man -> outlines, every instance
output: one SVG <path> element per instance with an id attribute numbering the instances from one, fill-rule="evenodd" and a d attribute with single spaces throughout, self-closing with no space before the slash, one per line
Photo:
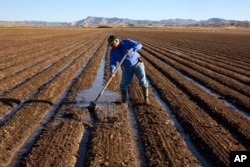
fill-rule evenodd
<path id="1" fill-rule="evenodd" d="M 113 77 L 116 66 L 116 62 L 120 62 L 122 60 L 123 56 L 127 56 L 121 65 L 122 75 L 122 77 L 120 85 L 121 94 L 123 103 L 126 103 L 127 95 L 127 89 L 129 85 L 131 82 L 133 75 L 135 74 L 138 79 L 139 83 L 139 84 L 142 88 L 144 97 L 144 102 L 145 104 L 149 104 L 148 91 L 148 83 L 146 79 L 146 77 L 144 63 L 141 61 L 139 53 L 137 51 L 141 49 L 142 48 L 142 44 L 138 42 L 129 39 L 125 39 L 121 40 L 114 35 L 110 35 L 108 39 L 108 43 L 112 48 L 110 52 L 110 69 L 111 77 Z"/>

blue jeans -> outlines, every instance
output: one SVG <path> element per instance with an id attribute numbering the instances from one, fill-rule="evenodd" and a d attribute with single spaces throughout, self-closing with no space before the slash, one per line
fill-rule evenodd
<path id="1" fill-rule="evenodd" d="M 143 87 L 148 87 L 148 83 L 146 79 L 145 67 L 143 62 L 139 62 L 136 66 L 128 68 L 124 67 L 125 66 L 121 66 L 122 74 L 122 76 L 120 86 L 121 89 L 126 88 L 128 87 L 131 82 L 132 79 L 134 74 L 135 74 L 139 82 L 139 85 Z"/>

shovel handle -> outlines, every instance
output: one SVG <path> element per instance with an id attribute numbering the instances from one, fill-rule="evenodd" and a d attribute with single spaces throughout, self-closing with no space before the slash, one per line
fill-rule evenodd
<path id="1" fill-rule="evenodd" d="M 107 82 L 106 84 L 102 89 L 96 98 L 94 102 L 96 102 L 103 93 L 107 87 L 110 83 L 113 78 L 121 65 L 125 59 L 127 55 L 128 54 L 125 54 L 122 59 L 118 64 L 115 69 L 114 73 L 113 74 L 111 78 L 110 76 L 110 78 Z"/>

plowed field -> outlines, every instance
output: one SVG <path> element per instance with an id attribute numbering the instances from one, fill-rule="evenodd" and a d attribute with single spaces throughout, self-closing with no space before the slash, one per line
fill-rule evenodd
<path id="1" fill-rule="evenodd" d="M 0 166 L 58 166 L 89 166 L 93 167 L 104 166 L 116 167 L 123 166 L 133 167 L 200 166 L 229 166 L 229 151 L 250 150 L 250 30 L 196 29 L 161 29 L 125 28 L 120 29 L 0 29 L 0 36 Z M 143 94 L 135 77 L 128 90 L 128 103 L 123 105 L 120 101 L 119 83 L 120 79 L 119 72 L 98 101 L 94 112 L 89 112 L 88 106 L 96 97 L 109 77 L 109 53 L 110 49 L 107 45 L 107 37 L 111 34 L 115 34 L 121 38 L 130 38 L 141 42 L 144 46 L 140 51 L 150 85 L 150 105 L 143 104 Z"/>

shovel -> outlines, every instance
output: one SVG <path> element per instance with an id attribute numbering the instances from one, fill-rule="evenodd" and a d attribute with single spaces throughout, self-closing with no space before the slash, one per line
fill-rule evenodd
<path id="1" fill-rule="evenodd" d="M 121 65 L 125 59 L 127 55 L 128 54 L 125 54 L 122 59 L 118 64 L 116 68 L 115 69 L 114 73 L 113 74 L 107 82 L 106 84 L 102 89 L 94 101 L 90 102 L 90 104 L 88 108 L 90 112 L 93 112 L 94 111 L 96 106 L 96 102 L 103 93 L 107 87 L 110 83 L 113 78 Z"/>

